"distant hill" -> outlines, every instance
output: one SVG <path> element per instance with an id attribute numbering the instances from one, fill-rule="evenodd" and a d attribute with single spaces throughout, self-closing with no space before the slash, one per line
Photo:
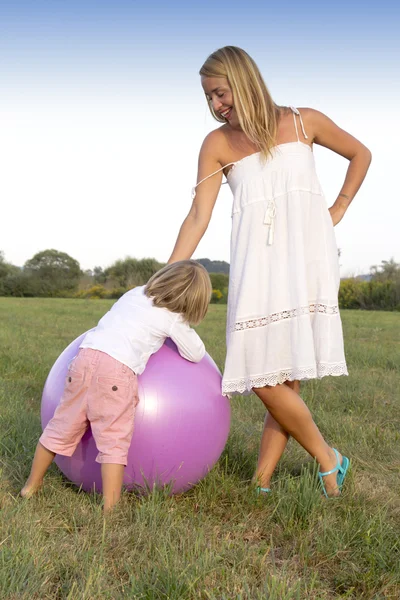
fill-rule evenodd
<path id="1" fill-rule="evenodd" d="M 371 281 L 372 277 L 372 275 L 370 274 L 364 274 L 356 276 L 356 279 L 359 279 L 365 281 Z"/>
<path id="2" fill-rule="evenodd" d="M 220 273 L 229 274 L 230 264 L 224 261 L 213 261 L 206 258 L 196 259 L 196 261 L 203 265 L 209 273 Z"/>

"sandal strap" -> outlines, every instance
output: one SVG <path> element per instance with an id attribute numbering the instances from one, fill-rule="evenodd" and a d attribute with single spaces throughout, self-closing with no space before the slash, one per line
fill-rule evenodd
<path id="1" fill-rule="evenodd" d="M 319 475 L 322 477 L 332 474 L 338 471 L 339 471 L 339 467 L 336 466 L 335 468 L 327 472 L 319 472 Z"/>
<path id="2" fill-rule="evenodd" d="M 333 449 L 336 456 L 337 462 L 337 463 L 336 467 L 331 470 L 327 472 L 319 472 L 319 476 L 322 477 L 332 474 L 338 471 L 343 473 L 343 469 L 340 463 L 338 451 L 334 448 Z"/>

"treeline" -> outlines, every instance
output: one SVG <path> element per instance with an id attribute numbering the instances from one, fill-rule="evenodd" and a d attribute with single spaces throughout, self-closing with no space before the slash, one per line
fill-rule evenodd
<path id="1" fill-rule="evenodd" d="M 4 254 L 0 252 L 0 296 L 29 297 L 105 298 L 116 299 L 133 287 L 146 283 L 153 273 L 164 265 L 152 258 L 137 259 L 129 257 L 115 262 L 105 269 L 97 266 L 90 270 L 82 271 L 78 262 L 67 254 L 50 248 L 36 254 L 21 267 L 16 267 L 5 260 Z M 376 310 L 400 310 L 400 264 L 391 259 L 383 262 L 378 266 L 372 266 L 368 276 L 348 278 L 341 280 L 339 295 L 340 308 Z M 229 264 L 223 261 L 211 261 L 207 259 L 198 259 L 209 272 L 213 288 L 212 303 L 227 303 L 229 279 Z"/>
<path id="2" fill-rule="evenodd" d="M 0 296 L 25 297 L 105 298 L 116 299 L 134 287 L 145 284 L 152 275 L 165 265 L 152 258 L 137 259 L 129 257 L 117 261 L 105 269 L 99 266 L 94 267 L 93 270 L 82 270 L 78 261 L 67 254 L 53 249 L 48 249 L 36 254 L 21 267 L 13 265 L 6 261 L 4 254 L 0 251 Z M 212 302 L 226 301 L 228 282 L 229 264 L 223 261 L 211 261 L 207 259 L 198 259 L 210 271 L 210 277 L 214 288 Z"/>
<path id="3" fill-rule="evenodd" d="M 342 279 L 340 284 L 339 297 L 339 304 L 340 308 L 350 309 L 383 310 L 400 311 L 400 263 L 396 263 L 392 257 L 389 261 L 382 261 L 379 266 L 375 265 L 371 267 L 369 276 Z"/>

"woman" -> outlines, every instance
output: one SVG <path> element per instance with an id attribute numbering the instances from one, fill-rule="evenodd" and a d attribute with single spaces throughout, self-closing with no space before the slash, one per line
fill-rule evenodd
<path id="1" fill-rule="evenodd" d="M 255 479 L 258 492 L 269 492 L 271 476 L 291 435 L 319 462 L 321 487 L 327 497 L 339 496 L 350 461 L 326 443 L 299 395 L 300 380 L 347 374 L 338 304 L 339 272 L 337 250 L 333 226 L 340 222 L 366 175 L 371 159 L 371 152 L 363 145 L 317 110 L 280 107 L 274 103 L 255 63 L 247 53 L 235 46 L 227 46 L 211 54 L 200 70 L 201 81 L 212 115 L 223 125 L 205 137 L 199 156 L 198 182 L 194 190 L 192 207 L 183 223 L 169 262 L 190 258 L 208 226 L 224 173 L 233 192 L 232 232 L 227 327 L 227 353 L 223 382 L 223 394 L 255 392 L 268 410 L 263 431 Z M 313 142 L 326 147 L 350 160 L 344 183 L 335 201 L 328 211 L 315 170 L 312 148 Z"/>

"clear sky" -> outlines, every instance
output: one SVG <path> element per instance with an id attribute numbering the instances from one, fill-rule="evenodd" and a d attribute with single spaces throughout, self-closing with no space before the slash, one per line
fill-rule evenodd
<path id="1" fill-rule="evenodd" d="M 325 1 L 277 2 L 247 0 L 238 2 L 123 0 L 60 0 L 0 1 L 0 247 L 9 262 L 20 265 L 42 249 L 55 248 L 76 258 L 84 269 L 100 265 L 104 267 L 125 256 L 152 257 L 165 262 L 171 253 L 179 227 L 191 204 L 191 190 L 196 178 L 198 150 L 205 135 L 218 125 L 208 113 L 197 72 L 211 51 L 228 44 L 241 46 L 255 59 L 277 104 L 316 107 L 366 144 L 373 153 L 373 164 L 362 188 L 336 232 L 343 275 L 366 273 L 371 265 L 392 257 L 400 261 L 400 200 L 399 187 L 400 109 L 399 56 L 400 7 L 398 2 Z M 223 185 L 210 226 L 194 256 L 229 261 L 231 192 Z M 348 161 L 316 145 L 315 154 L 318 172 L 329 205 L 334 201 L 343 181 Z"/>

